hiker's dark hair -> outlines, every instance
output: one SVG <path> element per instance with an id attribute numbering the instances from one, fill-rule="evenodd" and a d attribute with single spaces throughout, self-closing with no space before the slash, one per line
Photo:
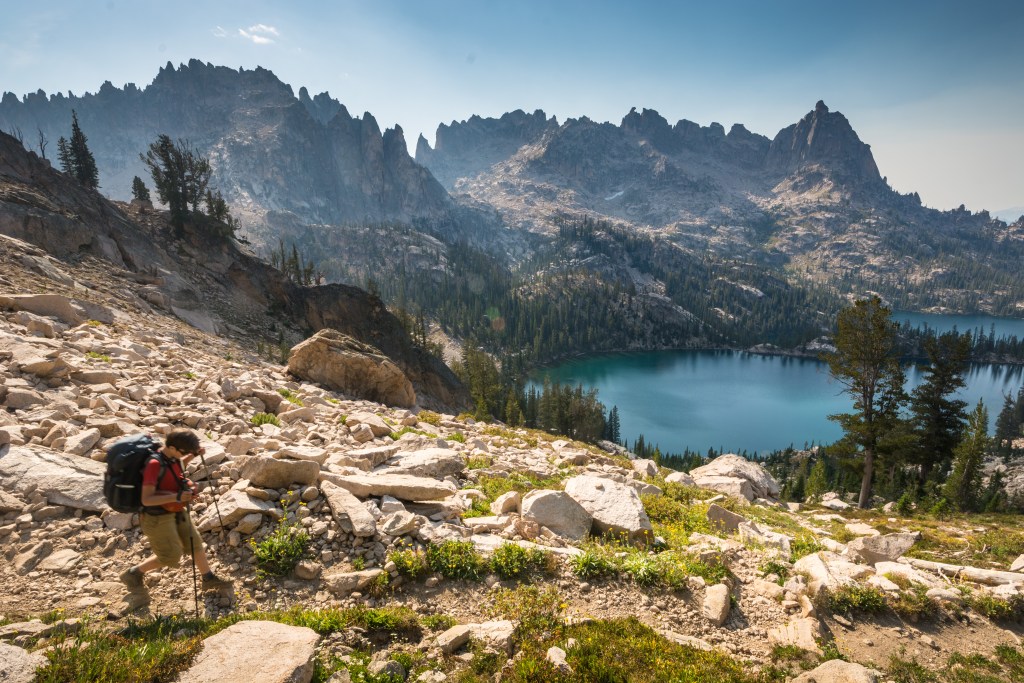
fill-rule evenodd
<path id="1" fill-rule="evenodd" d="M 189 430 L 175 430 L 168 434 L 165 440 L 165 444 L 185 453 L 196 453 L 200 447 L 200 442 L 195 433 Z"/>

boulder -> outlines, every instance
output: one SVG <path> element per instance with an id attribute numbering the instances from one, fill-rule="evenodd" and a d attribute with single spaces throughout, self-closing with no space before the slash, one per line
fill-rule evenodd
<path id="1" fill-rule="evenodd" d="M 696 486 L 696 483 L 692 476 L 683 472 L 672 472 L 664 478 L 667 483 L 675 483 L 686 486 Z"/>
<path id="2" fill-rule="evenodd" d="M 74 455 L 81 456 L 88 454 L 99 441 L 101 437 L 99 429 L 88 429 L 73 436 L 68 437 L 64 446 L 64 452 Z"/>
<path id="3" fill-rule="evenodd" d="M 455 625 L 437 636 L 436 639 L 436 644 L 444 654 L 451 654 L 467 643 L 472 635 L 469 625 Z"/>
<path id="4" fill-rule="evenodd" d="M 468 624 L 471 634 L 474 639 L 485 643 L 504 653 L 508 656 L 512 656 L 513 638 L 516 626 L 511 620 L 498 620 L 475 624 Z"/>
<path id="5" fill-rule="evenodd" d="M 1024 571 L 1024 554 L 1022 554 L 1009 566 L 1009 571 L 1014 572 L 1019 572 Z"/>
<path id="6" fill-rule="evenodd" d="M 331 592 L 340 597 L 347 597 L 350 593 L 364 589 L 384 571 L 379 568 L 371 569 L 353 572 L 342 572 L 329 574 L 322 577 L 323 582 Z"/>
<path id="7" fill-rule="evenodd" d="M 323 481 L 320 487 L 335 520 L 341 529 L 347 533 L 351 533 L 359 537 L 372 537 L 376 532 L 376 522 L 364 504 L 346 489 L 329 481 Z"/>
<path id="8" fill-rule="evenodd" d="M 878 672 L 867 668 L 857 663 L 834 659 L 822 664 L 810 671 L 804 673 L 792 679 L 791 683 L 876 683 L 879 679 Z"/>
<path id="9" fill-rule="evenodd" d="M 522 497 L 518 491 L 510 491 L 501 495 L 490 504 L 490 511 L 495 515 L 504 515 L 514 512 L 518 513 L 520 509 Z"/>
<path id="10" fill-rule="evenodd" d="M 895 562 L 913 546 L 916 540 L 916 535 L 911 533 L 892 533 L 884 535 L 859 537 L 850 541 L 847 545 L 849 552 L 864 562 L 873 565 L 879 562 Z"/>
<path id="11" fill-rule="evenodd" d="M 25 294 L 21 295 L 0 295 L 0 307 L 15 310 L 22 310 L 41 316 L 56 318 L 62 322 L 72 326 L 78 325 L 91 319 L 106 323 L 113 323 L 115 318 L 112 312 L 106 307 L 96 304 L 71 299 L 64 296 L 52 294 Z"/>
<path id="12" fill-rule="evenodd" d="M 710 527 L 720 533 L 733 534 L 738 532 L 740 524 L 748 521 L 745 517 L 727 510 L 715 504 L 711 504 L 708 509 L 706 514 Z"/>
<path id="13" fill-rule="evenodd" d="M 382 534 L 393 536 L 402 536 L 416 531 L 419 527 L 423 518 L 419 517 L 413 513 L 406 511 L 399 511 L 383 517 L 379 520 L 379 528 Z"/>
<path id="14" fill-rule="evenodd" d="M 745 521 L 739 525 L 738 530 L 741 541 L 779 550 L 784 556 L 788 557 L 791 551 L 791 538 L 784 534 L 767 529 L 763 529 L 753 522 Z"/>
<path id="15" fill-rule="evenodd" d="M 399 453 L 383 472 L 436 478 L 440 479 L 450 475 L 458 475 L 465 467 L 465 461 L 462 455 L 455 450 L 443 448 L 429 448 L 417 451 Z"/>
<path id="16" fill-rule="evenodd" d="M 554 533 L 572 540 L 582 540 L 588 536 L 593 525 L 593 518 L 585 508 L 566 492 L 542 489 L 535 489 L 525 494 L 522 499 L 522 518 L 548 528 Z"/>
<path id="17" fill-rule="evenodd" d="M 342 475 L 326 472 L 320 472 L 320 482 L 329 481 L 340 486 L 359 498 L 388 495 L 403 501 L 428 501 L 445 499 L 456 492 L 454 484 L 434 479 L 401 474 L 364 474 Z"/>
<path id="18" fill-rule="evenodd" d="M 657 476 L 658 472 L 658 467 L 654 460 L 646 459 L 638 459 L 631 462 L 634 471 L 642 476 L 647 477 Z"/>
<path id="19" fill-rule="evenodd" d="M 310 485 L 316 482 L 321 467 L 316 461 L 282 460 L 269 457 L 252 457 L 246 462 L 241 471 L 242 477 L 249 480 L 253 485 L 269 488 L 286 488 L 292 484 Z"/>
<path id="20" fill-rule="evenodd" d="M 41 561 L 36 568 L 40 570 L 51 571 L 58 573 L 69 573 L 75 569 L 82 559 L 81 554 L 69 548 L 65 548 L 54 552 Z"/>
<path id="21" fill-rule="evenodd" d="M 695 479 L 695 485 L 705 489 L 713 490 L 734 498 L 749 501 L 754 499 L 753 489 L 748 481 L 742 478 L 707 475 Z"/>
<path id="22" fill-rule="evenodd" d="M 219 528 L 222 520 L 225 527 L 241 520 L 249 515 L 257 513 L 261 515 L 268 513 L 276 507 L 272 501 L 266 501 L 255 498 L 242 491 L 232 489 L 217 499 L 217 507 L 210 505 L 196 523 L 197 527 L 200 531 L 208 531 Z M 216 514 L 219 507 L 220 517 Z"/>
<path id="23" fill-rule="evenodd" d="M 821 636 L 820 625 L 816 618 L 805 617 L 791 620 L 787 625 L 769 629 L 768 636 L 770 643 L 797 647 L 815 653 L 821 654 L 817 641 Z"/>
<path id="24" fill-rule="evenodd" d="M 12 495 L 0 489 L 0 515 L 9 512 L 21 512 L 25 507 L 25 503 Z"/>
<path id="25" fill-rule="evenodd" d="M 91 459 L 69 455 L 34 446 L 9 446 L 0 446 L 0 486 L 5 490 L 26 495 L 30 492 L 44 494 L 49 504 L 97 512 L 107 508 L 102 491 L 102 484 L 106 466 Z"/>
<path id="26" fill-rule="evenodd" d="M 367 412 L 355 412 L 348 416 L 346 423 L 350 428 L 359 425 L 365 425 L 369 427 L 374 437 L 380 437 L 389 435 L 393 430 L 392 426 L 387 423 L 379 416 L 373 413 Z M 397 452 L 397 445 L 394 450 Z"/>
<path id="27" fill-rule="evenodd" d="M 315 662 L 315 648 L 319 640 L 318 634 L 311 629 L 266 621 L 242 621 L 204 640 L 203 648 L 190 668 L 177 679 L 181 683 L 254 683 L 309 683 L 313 677 Z"/>
<path id="28" fill-rule="evenodd" d="M 829 509 L 840 511 L 850 509 L 851 505 L 842 500 L 836 492 L 828 492 L 822 496 L 821 505 Z"/>
<path id="29" fill-rule="evenodd" d="M 416 403 L 416 399 L 412 384 L 401 369 L 375 347 L 360 342 L 336 330 L 324 329 L 294 347 L 289 354 L 288 370 L 291 374 L 352 396 L 394 406 L 411 407 Z"/>
<path id="30" fill-rule="evenodd" d="M 728 616 L 730 607 L 730 596 L 728 587 L 723 584 L 717 584 L 707 588 L 705 594 L 702 609 L 703 615 L 716 626 L 720 626 L 724 623 Z"/>
<path id="31" fill-rule="evenodd" d="M 733 454 L 724 454 L 705 465 L 689 472 L 698 486 L 706 486 L 700 480 L 719 477 L 743 480 L 749 484 L 751 497 L 744 496 L 748 501 L 756 498 L 777 499 L 780 492 L 780 486 L 763 467 L 756 463 L 740 456 Z M 707 487 L 716 490 L 712 485 Z"/>
<path id="32" fill-rule="evenodd" d="M 33 683 L 36 679 L 36 669 L 47 664 L 47 659 L 39 653 L 30 653 L 19 647 L 0 642 L 0 681 L 7 683 Z"/>
<path id="33" fill-rule="evenodd" d="M 281 459 L 287 459 L 312 461 L 322 465 L 326 462 L 328 455 L 327 451 L 322 448 L 307 446 L 285 446 L 276 452 L 275 457 Z"/>
<path id="34" fill-rule="evenodd" d="M 625 535 L 632 540 L 648 539 L 653 533 L 652 526 L 637 492 L 630 486 L 608 479 L 586 475 L 580 475 L 565 481 L 565 493 L 582 506 L 593 518 L 593 524 L 598 532 L 616 535 Z"/>

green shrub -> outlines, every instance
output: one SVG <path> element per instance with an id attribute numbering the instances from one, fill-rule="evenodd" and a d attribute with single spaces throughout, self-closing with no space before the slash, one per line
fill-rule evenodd
<path id="1" fill-rule="evenodd" d="M 517 633 L 520 638 L 536 637 L 546 631 L 554 631 L 562 622 L 562 613 L 566 606 L 556 589 L 551 586 L 540 588 L 533 586 L 520 586 L 512 589 L 504 588 L 494 592 L 489 613 L 494 616 L 498 616 L 518 622 Z"/>
<path id="2" fill-rule="evenodd" d="M 460 431 L 456 431 L 446 437 L 447 440 L 462 443 L 464 444 L 466 442 L 466 438 L 464 434 Z"/>
<path id="3" fill-rule="evenodd" d="M 581 579 L 588 580 L 612 575 L 616 573 L 616 568 L 613 562 L 602 553 L 592 548 L 586 548 L 579 554 L 572 556 L 569 561 L 569 566 L 572 572 Z"/>
<path id="4" fill-rule="evenodd" d="M 426 558 L 424 554 L 411 549 L 393 551 L 388 555 L 387 559 L 395 563 L 396 567 L 400 574 L 410 579 L 414 580 L 428 573 L 429 569 Z"/>
<path id="5" fill-rule="evenodd" d="M 504 579 L 512 579 L 517 578 L 531 571 L 544 566 L 545 562 L 545 552 L 536 548 L 528 549 L 507 541 L 495 549 L 488 562 L 490 569 Z"/>
<path id="6" fill-rule="evenodd" d="M 626 557 L 623 563 L 623 569 L 633 580 L 637 585 L 644 586 L 650 586 L 659 583 L 663 577 L 662 569 L 659 565 L 657 557 L 645 554 L 637 553 Z"/>
<path id="7" fill-rule="evenodd" d="M 805 556 L 821 551 L 823 548 L 814 536 L 810 534 L 800 534 L 791 543 L 791 550 L 790 559 L 794 562 Z"/>
<path id="8" fill-rule="evenodd" d="M 397 441 L 404 435 L 410 433 L 421 435 L 431 438 L 436 438 L 436 434 L 431 434 L 414 428 L 409 426 L 402 426 L 398 431 L 393 431 L 388 435 L 392 440 Z"/>
<path id="9" fill-rule="evenodd" d="M 1008 599 L 997 597 L 987 593 L 976 593 L 968 596 L 967 602 L 973 610 L 995 621 L 1004 621 L 1014 619 L 1024 613 L 1024 599 L 1020 596 L 1014 596 Z"/>
<path id="10" fill-rule="evenodd" d="M 910 516 L 914 510 L 914 495 L 909 491 L 907 491 L 899 498 L 895 506 L 895 511 L 901 516 Z"/>
<path id="11" fill-rule="evenodd" d="M 258 576 L 282 576 L 291 571 L 304 555 L 310 541 L 308 533 L 298 524 L 287 522 L 287 517 L 283 517 L 272 533 L 259 542 L 251 538 L 249 543 L 254 555 Z"/>
<path id="12" fill-rule="evenodd" d="M 921 583 L 912 581 L 897 574 L 888 573 L 884 576 L 900 587 L 901 590 L 897 594 L 887 597 L 887 601 L 890 607 L 898 614 L 913 621 L 923 618 L 934 617 L 938 612 L 938 604 L 927 596 L 928 587 Z"/>
<path id="13" fill-rule="evenodd" d="M 300 407 L 304 405 L 303 401 L 295 394 L 286 388 L 278 389 L 278 393 L 287 401 L 291 403 Z"/>
<path id="14" fill-rule="evenodd" d="M 91 359 L 109 363 L 111 360 L 111 356 L 92 351 L 88 351 L 85 355 Z"/>
<path id="15" fill-rule="evenodd" d="M 418 413 L 417 418 L 419 422 L 422 422 L 436 426 L 439 426 L 441 421 L 441 415 L 435 412 L 427 410 L 423 410 Z"/>
<path id="16" fill-rule="evenodd" d="M 827 597 L 827 604 L 831 612 L 844 614 L 854 612 L 878 613 L 885 610 L 887 606 L 886 596 L 882 590 L 873 586 L 858 584 L 848 584 L 840 587 L 830 592 Z"/>
<path id="17" fill-rule="evenodd" d="M 432 571 L 439 573 L 448 578 L 459 579 L 478 579 L 485 564 L 482 557 L 476 550 L 472 541 L 464 541 L 448 540 L 436 545 L 430 545 L 426 552 L 426 561 Z"/>
<path id="18" fill-rule="evenodd" d="M 250 423 L 254 426 L 260 426 L 266 424 L 271 424 L 280 427 L 281 423 L 277 416 L 269 413 L 262 412 L 254 414 L 250 420 Z"/>
<path id="19" fill-rule="evenodd" d="M 763 576 L 767 576 L 771 574 L 775 574 L 779 577 L 777 583 L 783 586 L 788 578 L 792 568 L 789 564 L 775 559 L 770 559 L 761 563 L 758 568 Z"/>
<path id="20" fill-rule="evenodd" d="M 434 631 L 443 631 L 455 626 L 458 622 L 455 618 L 444 614 L 437 614 L 435 615 L 427 615 L 420 618 L 420 621 L 424 627 Z"/>

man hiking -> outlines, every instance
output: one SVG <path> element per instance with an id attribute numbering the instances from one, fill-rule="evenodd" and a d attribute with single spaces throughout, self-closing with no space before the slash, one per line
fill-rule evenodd
<path id="1" fill-rule="evenodd" d="M 146 464 L 142 475 L 140 525 L 143 533 L 149 541 L 153 556 L 123 572 L 119 578 L 128 588 L 134 609 L 149 604 L 150 597 L 143 580 L 144 574 L 161 567 L 177 567 L 183 554 L 190 554 L 202 577 L 202 590 L 218 590 L 232 587 L 232 583 L 215 575 L 210 567 L 201 537 L 192 522 L 187 506 L 198 495 L 198 487 L 184 476 L 184 469 L 195 456 L 203 453 L 198 437 L 189 430 L 176 430 L 167 435 L 164 446 Z"/>

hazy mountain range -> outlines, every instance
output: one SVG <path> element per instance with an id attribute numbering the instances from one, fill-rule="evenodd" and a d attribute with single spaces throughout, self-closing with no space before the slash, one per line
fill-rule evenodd
<path id="1" fill-rule="evenodd" d="M 57 137 L 68 134 L 74 108 L 99 166 L 101 191 L 116 199 L 128 199 L 133 175 L 146 176 L 138 155 L 160 133 L 188 139 L 212 158 L 214 178 L 255 246 L 274 245 L 279 237 L 297 243 L 337 278 L 353 280 L 399 261 L 407 271 L 458 269 L 447 259 L 452 245 L 464 242 L 498 257 L 512 273 L 541 272 L 560 260 L 575 259 L 584 270 L 592 253 L 583 248 L 550 253 L 560 226 L 587 218 L 601 231 L 616 230 L 653 240 L 685 259 L 712 259 L 752 264 L 797 287 L 834 286 L 839 294 L 877 291 L 902 307 L 1024 314 L 1024 284 L 1019 265 L 1024 254 L 1024 220 L 1009 224 L 983 212 L 939 211 L 922 206 L 918 195 L 894 192 L 848 120 L 819 101 L 802 119 L 768 138 L 741 126 L 701 125 L 684 120 L 672 125 L 654 110 L 630 110 L 618 125 L 581 118 L 560 122 L 542 112 L 510 112 L 497 119 L 474 118 L 439 126 L 433 146 L 421 136 L 413 160 L 400 127 L 382 131 L 370 112 L 356 117 L 328 94 L 295 93 L 266 69 L 236 70 L 193 61 L 176 69 L 169 63 L 147 87 L 103 85 L 97 93 L 84 96 L 6 93 L 0 103 L 0 130 L 20 132 L 26 147 L 38 149 L 38 130 L 48 138 L 47 157 L 55 158 Z M 626 262 L 598 267 L 604 279 L 627 280 L 644 291 L 665 293 L 658 275 Z"/>

